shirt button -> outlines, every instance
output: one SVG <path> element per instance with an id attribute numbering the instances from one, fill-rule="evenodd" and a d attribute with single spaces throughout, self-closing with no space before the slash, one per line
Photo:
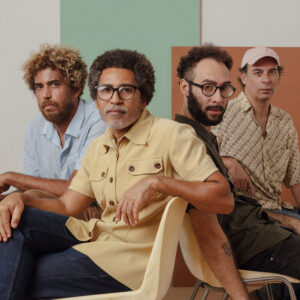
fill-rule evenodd
<path id="1" fill-rule="evenodd" d="M 113 178 L 111 176 L 109 180 L 111 182 L 113 182 Z"/>
<path id="2" fill-rule="evenodd" d="M 116 220 L 116 217 L 113 217 L 113 222 L 117 221 Z"/>
<path id="3" fill-rule="evenodd" d="M 161 168 L 161 164 L 159 163 L 157 163 L 153 166 L 156 166 L 154 167 L 158 169 Z"/>
<path id="4" fill-rule="evenodd" d="M 134 166 L 130 166 L 129 169 L 130 172 L 133 172 L 135 170 Z"/>
<path id="5" fill-rule="evenodd" d="M 101 175 L 101 177 L 104 177 L 105 173 L 106 172 L 102 172 Z"/>
<path id="6" fill-rule="evenodd" d="M 114 206 L 115 202 L 114 204 L 114 201 L 110 200 L 109 203 L 110 206 Z"/>

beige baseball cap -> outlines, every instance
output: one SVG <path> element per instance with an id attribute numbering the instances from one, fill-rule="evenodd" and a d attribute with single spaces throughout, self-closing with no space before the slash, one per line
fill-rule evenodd
<path id="1" fill-rule="evenodd" d="M 274 59 L 277 63 L 278 66 L 280 66 L 280 61 L 279 57 L 275 51 L 270 48 L 264 47 L 254 47 L 256 48 L 252 48 L 246 51 L 242 60 L 241 67 L 242 68 L 247 64 L 251 65 L 255 64 L 258 60 L 264 57 L 270 57 Z"/>

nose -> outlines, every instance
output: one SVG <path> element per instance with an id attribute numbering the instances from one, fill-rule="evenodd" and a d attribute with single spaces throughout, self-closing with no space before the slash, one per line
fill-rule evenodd
<path id="1" fill-rule="evenodd" d="M 221 94 L 221 92 L 220 88 L 217 88 L 216 92 L 215 93 L 212 97 L 212 101 L 213 103 L 217 103 L 218 104 L 223 103 L 224 99 Z"/>
<path id="2" fill-rule="evenodd" d="M 264 73 L 266 74 L 263 74 L 262 78 L 263 82 L 269 83 L 271 79 L 270 80 L 270 75 L 268 73 Z"/>
<path id="3" fill-rule="evenodd" d="M 120 98 L 118 93 L 117 90 L 114 90 L 112 97 L 110 100 L 111 103 L 116 105 L 122 103 L 123 100 Z"/>
<path id="4" fill-rule="evenodd" d="M 43 91 L 43 99 L 51 99 L 52 96 L 51 89 L 49 86 L 44 86 Z"/>

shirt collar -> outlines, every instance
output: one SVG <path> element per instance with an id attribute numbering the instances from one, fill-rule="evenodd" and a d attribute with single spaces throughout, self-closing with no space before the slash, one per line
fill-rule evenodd
<path id="1" fill-rule="evenodd" d="M 85 109 L 84 100 L 79 99 L 79 104 L 76 112 L 69 125 L 65 134 L 76 137 L 76 138 L 79 137 L 80 131 L 81 128 L 85 118 Z"/>
<path id="2" fill-rule="evenodd" d="M 253 108 L 252 107 L 245 94 L 242 90 L 241 92 L 238 96 L 237 99 L 239 100 L 239 104 L 242 111 L 245 112 L 249 111 Z"/>
<path id="3" fill-rule="evenodd" d="M 178 121 L 176 122 L 187 124 L 193 127 L 197 135 L 197 136 L 201 136 L 207 143 L 216 143 L 216 138 L 213 134 L 203 127 L 200 123 L 196 121 L 179 114 L 176 114 L 175 117 L 175 121 Z"/>
<path id="4" fill-rule="evenodd" d="M 77 110 L 69 125 L 65 134 L 76 137 L 80 136 L 79 135 L 81 126 L 84 121 L 85 116 L 84 112 L 85 112 L 84 100 L 80 99 L 79 102 L 79 106 L 78 104 Z M 45 123 L 42 132 L 42 134 L 46 136 L 46 138 L 51 139 L 56 129 L 52 123 L 45 119 Z"/>
<path id="5" fill-rule="evenodd" d="M 244 92 L 243 91 L 238 95 L 237 99 L 239 100 L 240 106 L 242 111 L 245 112 L 252 110 L 252 107 Z M 270 108 L 270 112 L 269 116 L 278 117 L 280 118 L 282 116 L 280 111 L 278 108 L 271 104 Z"/>
<path id="6" fill-rule="evenodd" d="M 154 119 L 154 118 L 151 114 L 147 109 L 144 109 L 142 113 L 138 119 L 129 130 L 129 131 L 125 133 L 123 137 L 120 139 L 126 138 L 135 144 L 140 145 L 146 145 L 148 137 L 150 133 Z M 104 143 L 103 141 L 104 146 L 113 147 L 111 146 L 115 145 L 113 131 L 111 128 L 107 128 L 105 133 L 104 134 Z"/>

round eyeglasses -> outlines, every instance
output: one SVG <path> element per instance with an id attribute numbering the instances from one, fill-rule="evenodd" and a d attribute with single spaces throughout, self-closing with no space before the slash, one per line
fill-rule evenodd
<path id="1" fill-rule="evenodd" d="M 219 89 L 220 89 L 221 96 L 224 98 L 229 98 L 233 95 L 236 90 L 232 85 L 228 84 L 227 84 L 220 86 L 216 86 L 216 85 L 212 83 L 198 84 L 193 82 L 186 79 L 185 79 L 188 83 L 197 87 L 200 88 L 204 96 L 205 96 L 209 97 L 214 95 L 218 88 Z"/>
<path id="2" fill-rule="evenodd" d="M 124 84 L 116 88 L 110 85 L 106 85 L 94 86 L 97 91 L 97 98 L 104 101 L 108 101 L 112 99 L 114 92 L 117 91 L 118 95 L 121 100 L 129 100 L 133 98 L 137 89 L 139 89 L 139 88 L 133 85 L 128 84 Z"/>

